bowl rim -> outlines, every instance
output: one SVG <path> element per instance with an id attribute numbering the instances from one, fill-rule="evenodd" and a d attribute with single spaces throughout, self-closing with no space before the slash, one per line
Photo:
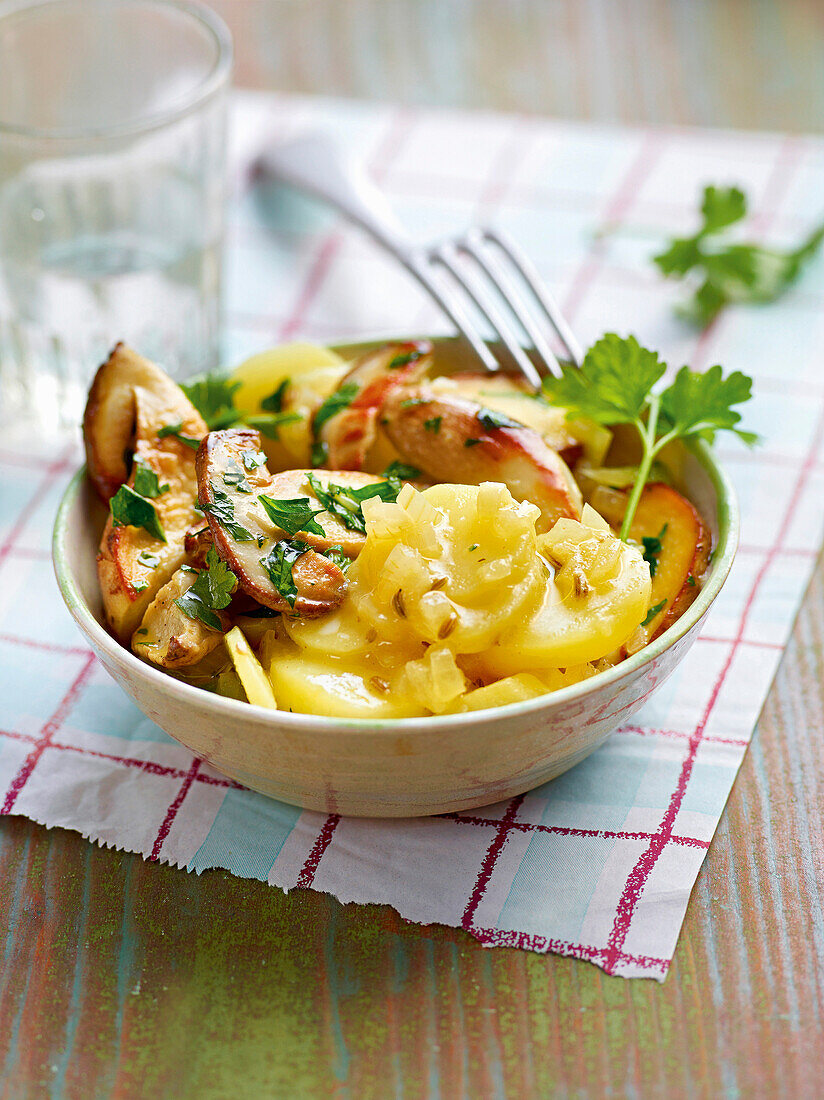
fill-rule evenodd
<path id="1" fill-rule="evenodd" d="M 733 484 L 706 441 L 699 439 L 683 443 L 705 470 L 716 493 L 718 541 L 712 552 L 710 575 L 695 601 L 661 636 L 614 667 L 578 683 L 532 699 L 469 712 L 399 718 L 339 718 L 270 709 L 215 694 L 179 680 L 143 662 L 105 630 L 84 600 L 68 562 L 68 518 L 87 480 L 85 463 L 75 472 L 63 494 L 55 518 L 52 541 L 53 564 L 58 587 L 70 613 L 93 646 L 105 652 L 115 664 L 122 662 L 136 674 L 183 702 L 205 706 L 236 720 L 250 719 L 282 725 L 287 729 L 338 736 L 344 733 L 384 734 L 395 730 L 409 734 L 422 724 L 428 732 L 467 729 L 486 719 L 513 718 L 568 703 L 632 676 L 675 644 L 699 623 L 718 595 L 729 574 L 737 548 L 740 520 L 738 503 Z M 384 338 L 324 344 L 332 350 L 353 353 L 388 341 Z M 456 337 L 392 336 L 390 340 L 430 339 L 437 344 L 457 341 Z"/>

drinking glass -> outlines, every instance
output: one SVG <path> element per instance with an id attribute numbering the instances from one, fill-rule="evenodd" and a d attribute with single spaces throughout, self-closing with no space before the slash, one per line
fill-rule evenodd
<path id="1" fill-rule="evenodd" d="M 231 40 L 226 26 L 203 4 L 185 0 L 0 0 L 0 424 L 5 435 L 21 426 L 55 432 L 77 424 L 90 378 L 118 339 L 180 376 L 215 366 L 217 356 L 219 289 L 225 179 L 226 107 L 232 60 Z"/>

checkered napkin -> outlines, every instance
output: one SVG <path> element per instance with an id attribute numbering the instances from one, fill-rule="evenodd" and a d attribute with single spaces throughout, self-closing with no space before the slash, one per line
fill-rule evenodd
<path id="1" fill-rule="evenodd" d="M 739 490 L 743 514 L 742 544 L 729 580 L 685 662 L 636 718 L 579 767 L 538 790 L 483 810 L 431 819 L 379 822 L 305 812 L 247 791 L 210 770 L 141 715 L 92 657 L 63 608 L 50 569 L 49 538 L 54 512 L 75 454 L 31 456 L 0 451 L 0 811 L 74 829 L 95 840 L 198 871 L 218 866 L 286 888 L 311 886 L 347 901 L 387 903 L 411 920 L 461 926 L 487 946 L 508 945 L 587 958 L 614 974 L 664 979 L 691 892 L 787 639 L 822 536 L 824 383 L 820 368 L 824 262 L 819 261 L 779 305 L 731 310 L 701 336 L 674 320 L 672 308 L 682 289 L 661 280 L 648 259 L 665 235 L 692 228 L 701 184 L 739 182 L 754 206 L 748 232 L 779 242 L 798 240 L 818 214 L 824 187 L 824 141 L 757 134 L 609 129 L 500 116 L 406 111 L 364 105 L 247 95 L 236 99 L 234 138 L 237 194 L 229 217 L 226 362 L 296 335 L 313 339 L 440 330 L 443 321 L 405 274 L 329 214 L 296 197 L 267 195 L 254 185 L 248 162 L 264 136 L 312 124 L 330 128 L 364 156 L 412 231 L 429 238 L 480 219 L 498 221 L 526 246 L 584 344 L 606 330 L 635 333 L 675 365 L 720 363 L 756 376 L 756 397 L 746 411 L 747 426 L 764 435 L 764 446 L 752 453 L 724 438 L 722 456 Z"/>

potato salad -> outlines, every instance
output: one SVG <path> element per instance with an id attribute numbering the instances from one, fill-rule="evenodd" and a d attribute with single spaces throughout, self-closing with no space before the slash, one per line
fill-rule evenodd
<path id="1" fill-rule="evenodd" d="M 712 547 L 708 528 L 664 462 L 669 443 L 715 429 L 739 430 L 733 405 L 746 399 L 739 375 L 679 373 L 667 390 L 654 389 L 665 367 L 633 339 L 608 336 L 591 348 L 581 369 L 567 366 L 537 394 L 517 375 L 456 372 L 445 354 L 423 340 L 369 347 L 352 363 L 323 348 L 296 344 L 256 356 L 227 376 L 201 376 L 179 386 L 154 364 L 120 344 L 96 374 L 83 422 L 89 477 L 109 510 L 97 560 L 103 605 L 109 630 L 141 659 L 198 687 L 269 708 L 331 717 L 389 719 L 467 712 L 527 700 L 590 678 L 637 652 L 673 624 L 699 592 Z"/>

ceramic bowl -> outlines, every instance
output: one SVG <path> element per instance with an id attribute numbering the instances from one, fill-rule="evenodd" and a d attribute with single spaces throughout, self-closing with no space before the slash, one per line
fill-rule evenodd
<path id="1" fill-rule="evenodd" d="M 70 483 L 56 517 L 53 547 L 57 580 L 68 608 L 102 664 L 152 721 L 220 772 L 263 794 L 306 808 L 349 815 L 379 817 L 429 815 L 477 807 L 519 794 L 558 776 L 591 754 L 619 724 L 625 723 L 676 668 L 695 639 L 704 618 L 728 575 L 737 544 L 738 516 L 733 488 L 707 446 L 700 442 L 681 451 L 677 477 L 712 529 L 715 553 L 698 599 L 666 633 L 624 663 L 587 681 L 526 702 L 465 714 L 392 720 L 347 720 L 271 711 L 197 689 L 148 666 L 114 640 L 104 627 L 95 558 L 106 513 L 80 469 Z M 452 338 L 436 340 L 441 354 L 458 370 L 464 365 L 462 348 Z M 335 347 L 348 358 L 385 340 Z"/>

